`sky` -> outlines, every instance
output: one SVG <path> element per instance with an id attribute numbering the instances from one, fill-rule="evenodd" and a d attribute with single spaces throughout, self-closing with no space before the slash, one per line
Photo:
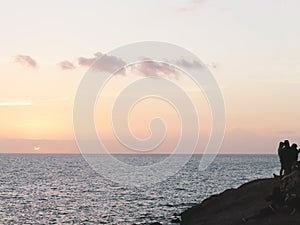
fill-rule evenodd
<path id="1" fill-rule="evenodd" d="M 171 43 L 187 49 L 197 55 L 211 71 L 218 83 L 223 94 L 226 110 L 226 132 L 220 153 L 275 153 L 279 141 L 287 139 L 297 143 L 300 139 L 300 125 L 299 121 L 300 109 L 300 32 L 299 28 L 300 15 L 298 11 L 300 4 L 299 0 L 253 0 L 249 1 L 233 0 L 191 0 L 139 1 L 135 0 L 121 1 L 88 0 L 75 2 L 66 0 L 40 1 L 35 0 L 21 1 L 3 1 L 0 11 L 0 116 L 0 153 L 80 153 L 75 142 L 72 119 L 74 99 L 77 89 L 95 54 L 104 54 L 120 46 L 136 42 L 152 40 Z M 138 105 L 131 116 L 133 133 L 140 138 L 146 138 L 149 134 L 148 123 L 153 116 L 163 116 L 168 127 L 167 142 L 151 153 L 168 153 L 179 136 L 178 116 L 172 107 L 164 102 L 156 100 L 149 100 Z M 100 118 L 95 117 L 95 126 L 113 153 L 133 153 L 119 144 L 115 139 L 108 115 L 118 91 L 138 77 L 134 72 L 130 75 L 114 77 L 104 93 L 103 101 L 97 103 L 95 111 L 97 115 L 107 115 Z M 211 126 L 209 108 L 201 91 L 195 90 L 192 83 L 181 74 L 179 78 L 172 81 L 183 86 L 190 95 L 199 111 L 203 137 L 208 137 Z M 196 152 L 201 153 L 206 143 L 201 143 Z"/>

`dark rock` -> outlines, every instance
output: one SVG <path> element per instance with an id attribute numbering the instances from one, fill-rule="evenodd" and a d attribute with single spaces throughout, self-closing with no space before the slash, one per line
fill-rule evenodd
<path id="1" fill-rule="evenodd" d="M 243 218 L 257 214 L 262 209 L 269 205 L 265 200 L 266 197 L 271 194 L 274 187 L 279 185 L 279 178 L 273 178 L 271 179 L 263 179 L 250 182 L 236 189 L 227 190 L 221 194 L 212 196 L 201 203 L 187 210 L 181 214 L 182 221 L 181 225 L 267 225 L 265 224 L 274 225 L 281 225 L 285 224 L 292 225 L 300 225 L 300 212 L 293 214 L 295 215 L 290 215 L 287 213 L 276 214 L 262 218 L 246 222 L 242 222 Z"/>
<path id="2" fill-rule="evenodd" d="M 178 218 L 175 218 L 171 220 L 171 223 L 180 223 L 182 221 Z"/>

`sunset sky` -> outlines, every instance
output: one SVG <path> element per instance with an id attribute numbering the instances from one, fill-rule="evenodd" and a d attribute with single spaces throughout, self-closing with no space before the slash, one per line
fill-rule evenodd
<path id="1" fill-rule="evenodd" d="M 300 43 L 299 14 L 300 2 L 296 0 L 198 0 L 106 1 L 101 0 L 73 1 L 58 0 L 46 1 L 20 1 L 12 0 L 1 4 L 0 11 L 0 47 L 0 153 L 78 153 L 74 138 L 72 119 L 73 102 L 79 83 L 89 67 L 88 60 L 93 58 L 97 52 L 105 53 L 120 46 L 135 42 L 150 40 L 161 41 L 176 44 L 196 54 L 214 75 L 221 89 L 225 102 L 227 118 L 226 133 L 220 153 L 276 153 L 277 144 L 282 138 L 300 143 L 300 101 Z M 147 128 L 148 121 L 155 115 L 165 116 L 169 128 L 167 136 L 171 141 L 153 153 L 166 153 L 172 147 L 173 139 L 178 137 L 177 115 L 169 105 L 159 101 L 150 100 L 141 104 L 133 111 L 132 128 L 137 137 L 144 138 L 149 134 Z M 200 112 L 200 120 L 204 136 L 208 136 L 210 129 L 210 114 L 203 94 L 182 76 L 174 82 L 185 87 Z M 132 80 L 136 73 L 126 76 L 115 76 L 106 91 L 103 102 L 96 105 L 96 114 L 107 113 L 117 91 Z M 96 120 L 96 126 L 102 134 L 114 153 L 130 153 L 115 142 L 109 120 Z M 199 146 L 197 153 L 203 152 Z"/>

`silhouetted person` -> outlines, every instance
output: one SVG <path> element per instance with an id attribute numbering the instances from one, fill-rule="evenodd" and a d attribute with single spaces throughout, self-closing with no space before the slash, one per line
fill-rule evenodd
<path id="1" fill-rule="evenodd" d="M 294 143 L 290 148 L 285 150 L 283 153 L 284 175 L 290 174 L 292 170 L 293 167 L 297 164 L 298 156 L 299 152 L 297 148 L 297 144 Z"/>
<path id="2" fill-rule="evenodd" d="M 278 153 L 281 165 L 280 176 L 287 173 L 288 172 L 290 172 L 288 167 L 290 166 L 291 169 L 291 165 L 287 165 L 289 164 L 289 156 L 290 144 L 288 140 L 283 141 L 285 142 L 280 142 L 278 150 Z"/>
<path id="3" fill-rule="evenodd" d="M 298 159 L 299 150 L 297 148 L 297 144 L 293 143 L 295 144 L 292 144 L 290 151 L 291 151 L 290 154 L 292 155 L 290 155 L 292 163 L 293 164 L 297 163 Z"/>

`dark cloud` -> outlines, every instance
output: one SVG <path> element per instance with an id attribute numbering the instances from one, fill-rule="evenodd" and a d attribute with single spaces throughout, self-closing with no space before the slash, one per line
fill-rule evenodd
<path id="1" fill-rule="evenodd" d="M 59 63 L 58 64 L 62 70 L 72 70 L 76 68 L 74 65 L 72 65 L 74 64 L 69 61 L 65 60 L 66 61 L 63 61 Z"/>
<path id="2" fill-rule="evenodd" d="M 27 55 L 20 55 L 22 54 L 18 55 L 15 58 L 15 62 L 20 63 L 20 64 L 34 68 L 38 67 L 37 66 L 37 62 L 31 57 Z"/>
<path id="3" fill-rule="evenodd" d="M 78 60 L 78 64 L 82 66 L 90 66 L 94 63 L 96 62 L 97 63 L 93 66 L 101 71 L 112 72 L 114 72 L 121 67 L 125 66 L 126 64 L 126 62 L 120 58 L 115 56 L 111 56 L 104 54 L 100 53 L 102 52 L 98 52 L 94 54 L 94 57 L 89 58 L 83 57 L 79 57 Z M 95 61 L 100 58 L 101 58 L 101 61 Z"/>

